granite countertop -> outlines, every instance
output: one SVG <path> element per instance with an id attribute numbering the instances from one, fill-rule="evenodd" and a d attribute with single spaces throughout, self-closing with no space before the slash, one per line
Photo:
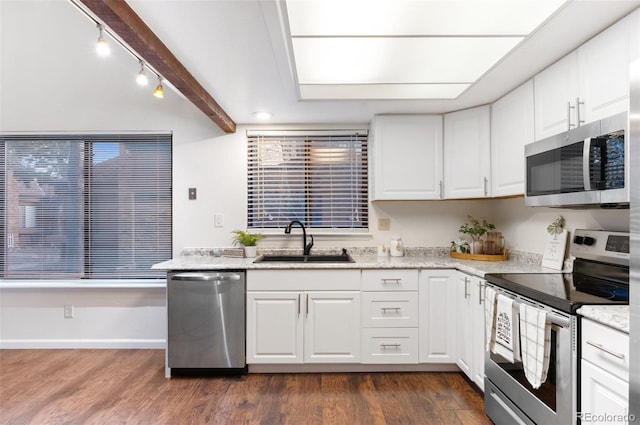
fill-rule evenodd
<path id="1" fill-rule="evenodd" d="M 406 268 L 429 269 L 455 269 L 481 277 L 489 273 L 531 273 L 558 272 L 541 266 L 540 262 L 536 255 L 524 254 L 512 254 L 508 261 L 479 261 L 459 259 L 450 256 L 447 249 L 437 248 L 432 248 L 408 250 L 407 255 L 400 257 L 378 257 L 366 249 L 358 249 L 348 250 L 356 263 L 280 263 L 274 262 L 254 263 L 255 258 L 242 258 L 216 257 L 212 255 L 212 250 L 200 248 L 191 248 L 184 251 L 180 257 L 153 265 L 153 269 L 160 270 L 209 270 L 242 269 L 251 270 L 316 269 L 399 269 Z"/>
<path id="2" fill-rule="evenodd" d="M 586 305 L 578 309 L 577 313 L 584 317 L 626 333 L 629 333 L 629 305 L 610 305 L 606 306 L 598 305 Z"/>

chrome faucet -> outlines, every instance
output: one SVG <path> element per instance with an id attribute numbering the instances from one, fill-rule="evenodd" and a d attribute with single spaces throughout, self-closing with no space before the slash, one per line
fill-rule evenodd
<path id="1" fill-rule="evenodd" d="M 303 223 L 297 220 L 292 220 L 285 229 L 285 234 L 291 234 L 291 229 L 294 224 L 298 224 L 301 228 L 303 233 L 303 238 L 302 242 L 303 250 L 303 255 L 310 255 L 310 252 L 313 245 L 314 240 L 312 235 L 310 235 L 311 240 L 307 245 L 307 238 L 306 231 L 305 227 Z"/>

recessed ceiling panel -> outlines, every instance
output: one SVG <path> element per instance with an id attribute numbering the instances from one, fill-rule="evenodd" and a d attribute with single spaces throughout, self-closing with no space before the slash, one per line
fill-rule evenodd
<path id="1" fill-rule="evenodd" d="M 568 0 L 286 0 L 285 22 L 291 40 L 292 58 L 301 98 L 349 99 L 353 98 L 374 99 L 429 98 L 449 98 L 456 90 L 447 90 L 446 96 L 441 93 L 445 86 L 432 90 L 438 84 L 474 84 L 515 47 L 553 15 Z M 423 88 L 413 93 L 407 93 L 411 84 Z M 348 85 L 339 90 L 338 85 Z"/>
<path id="2" fill-rule="evenodd" d="M 455 99 L 468 88 L 470 84 L 354 84 L 345 84 L 309 85 L 305 84 L 299 86 L 301 98 L 308 100 L 322 100 L 339 99 L 362 100 L 379 100 L 383 99 L 398 100 L 441 99 Z"/>
<path id="3" fill-rule="evenodd" d="M 362 84 L 385 83 L 473 83 L 520 41 L 522 37 L 412 38 L 404 38 L 293 38 L 293 45 L 299 84 Z"/>
<path id="4" fill-rule="evenodd" d="M 527 35 L 535 29 L 568 0 L 287 0 L 287 7 L 291 36 L 301 36 L 420 35 Z"/>

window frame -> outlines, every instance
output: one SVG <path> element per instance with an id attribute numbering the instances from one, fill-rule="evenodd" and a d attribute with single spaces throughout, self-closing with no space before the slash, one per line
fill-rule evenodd
<path id="1" fill-rule="evenodd" d="M 368 235 L 370 231 L 369 210 L 369 129 L 348 129 L 344 130 L 247 130 L 247 217 L 246 222 L 248 231 L 256 231 L 270 234 L 278 234 L 280 229 L 284 229 L 289 221 L 294 220 L 302 221 L 307 229 L 313 230 L 314 234 L 320 234 L 337 235 L 341 234 L 356 235 Z M 257 156 L 257 144 L 261 136 L 277 143 L 277 138 L 288 138 L 304 142 L 304 155 L 293 158 L 298 160 L 304 156 L 304 218 L 296 217 L 285 219 L 281 216 L 273 226 L 259 226 L 260 220 L 254 218 L 253 214 L 260 211 L 262 207 L 256 207 L 261 189 L 254 189 L 258 183 L 252 183 L 252 176 L 256 181 L 260 166 L 259 162 L 253 158 Z M 338 142 L 348 142 L 355 145 L 349 148 L 349 154 L 354 154 L 360 158 L 355 162 L 358 167 L 358 183 L 353 185 L 360 188 L 351 192 L 351 199 L 360 199 L 355 203 L 361 216 L 362 226 L 314 226 L 314 214 L 318 212 L 310 200 L 314 191 L 311 181 L 310 174 L 313 170 L 318 170 L 318 163 L 312 164 L 312 151 L 315 142 L 326 143 L 328 139 L 333 137 Z M 336 220 L 333 215 L 330 220 Z"/>
<path id="2" fill-rule="evenodd" d="M 81 195 L 82 203 L 80 207 L 83 213 L 83 227 L 80 231 L 84 242 L 80 248 L 81 252 L 79 260 L 81 264 L 79 272 L 57 272 L 48 270 L 20 275 L 9 275 L 7 260 L 9 246 L 6 235 L 8 213 L 6 207 L 8 193 L 7 178 L 8 169 L 6 165 L 7 144 L 13 142 L 39 142 L 62 141 L 76 142 L 82 145 L 85 153 L 81 158 L 81 170 L 83 186 L 88 187 L 91 178 L 90 173 L 94 171 L 97 164 L 92 163 L 91 150 L 96 143 L 166 143 L 169 152 L 168 175 L 163 175 L 168 186 L 160 192 L 154 189 L 153 193 L 157 195 L 162 193 L 167 207 L 166 215 L 168 219 L 163 221 L 169 226 L 161 235 L 168 245 L 167 250 L 170 256 L 173 249 L 173 133 L 164 131 L 145 131 L 141 132 L 116 132 L 70 133 L 64 132 L 52 133 L 0 132 L 0 226 L 2 230 L 0 234 L 0 281 L 32 282 L 37 281 L 71 282 L 76 281 L 110 286 L 109 282 L 128 282 L 127 287 L 138 281 L 153 284 L 163 277 L 164 271 L 152 271 L 145 275 L 140 275 L 140 267 L 130 274 L 110 272 L 93 274 L 90 251 L 97 248 L 87 243 L 92 230 L 89 225 L 96 210 L 89 213 L 91 208 L 88 199 L 96 195 L 90 190 L 84 189 Z M 157 263 L 167 259 L 159 258 Z"/>

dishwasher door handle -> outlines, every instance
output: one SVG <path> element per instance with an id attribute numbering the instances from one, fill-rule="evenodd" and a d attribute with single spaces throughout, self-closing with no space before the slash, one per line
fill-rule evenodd
<path id="1" fill-rule="evenodd" d="M 215 281 L 226 282 L 237 281 L 241 280 L 241 275 L 233 273 L 206 273 L 187 272 L 175 274 L 170 277 L 171 280 L 188 281 Z"/>

